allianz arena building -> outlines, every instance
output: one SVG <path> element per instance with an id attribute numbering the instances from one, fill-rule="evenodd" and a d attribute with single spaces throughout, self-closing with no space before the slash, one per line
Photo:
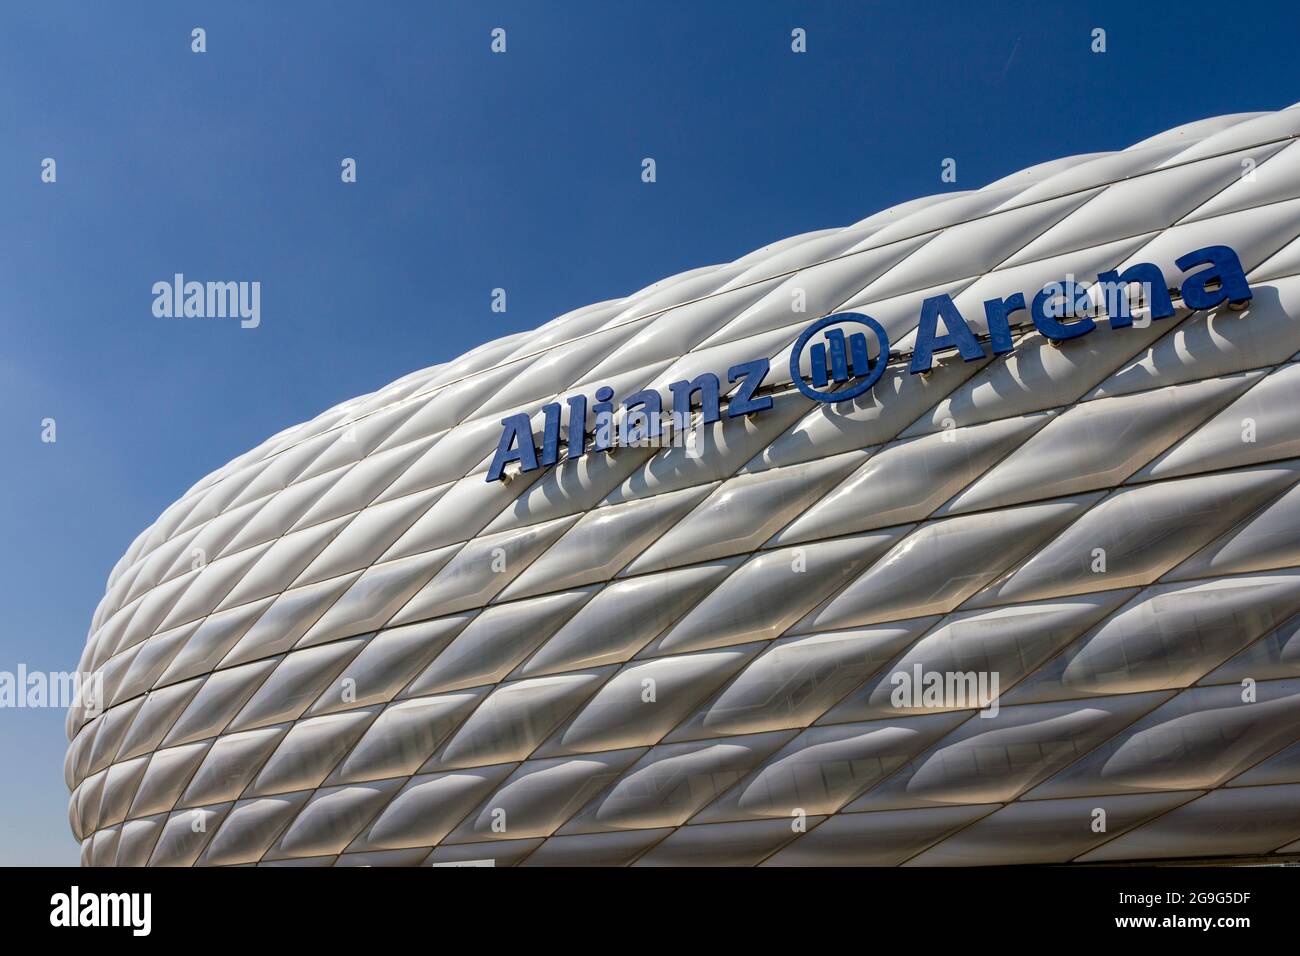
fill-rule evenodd
<path id="1" fill-rule="evenodd" d="M 272 438 L 197 483 L 137 538 L 111 573 L 78 669 L 101 675 L 102 699 L 68 713 L 70 817 L 86 865 L 933 865 L 1283 860 L 1300 858 L 1300 107 L 1197 121 L 1116 151 L 1045 162 L 976 190 L 919 198 L 844 227 L 801 235 L 573 312 L 347 402 Z"/>

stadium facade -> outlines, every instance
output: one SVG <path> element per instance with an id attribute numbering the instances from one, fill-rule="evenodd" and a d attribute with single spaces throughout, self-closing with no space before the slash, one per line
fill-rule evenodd
<path id="1" fill-rule="evenodd" d="M 70 819 L 88 865 L 700 865 L 930 865 L 1276 859 L 1300 856 L 1300 108 L 1200 120 L 1117 151 L 1046 162 L 978 189 L 910 201 L 852 225 L 779 241 L 731 263 L 687 272 L 421 371 L 276 436 L 196 484 L 141 534 L 111 573 L 79 669 L 101 675 L 103 700 L 68 712 Z"/>

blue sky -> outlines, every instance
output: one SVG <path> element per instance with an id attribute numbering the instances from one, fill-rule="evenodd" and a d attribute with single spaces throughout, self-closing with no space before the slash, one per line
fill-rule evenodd
<path id="1" fill-rule="evenodd" d="M 974 188 L 1028 165 L 1074 153 L 1118 149 L 1174 125 L 1222 113 L 1280 109 L 1300 99 L 1292 4 L 1179 4 L 1147 12 L 1126 3 L 1092 4 L 585 2 L 7 4 L 0 17 L 0 420 L 6 456 L 0 487 L 0 671 L 73 669 L 109 570 L 137 534 L 195 481 L 272 433 L 412 371 L 589 303 L 630 293 L 668 274 L 737 257 L 787 235 L 850 223 L 896 202 L 939 191 Z M 75 864 L 79 852 L 66 823 L 63 711 L 0 709 L 0 864 Z M 179 271 L 194 279 L 260 281 L 261 327 L 153 316 L 151 286 Z M 358 183 L 340 182 L 341 158 L 357 159 Z M 507 29 L 507 53 L 489 52 L 492 28 Z M 489 311 L 492 288 L 507 289 L 508 312 Z M 206 28 L 208 52 L 191 53 L 190 30 Z M 808 53 L 791 53 L 790 31 L 806 28 Z M 957 159 L 957 184 L 939 181 L 943 158 Z M 1107 53 L 1090 52 L 1093 28 L 1107 30 Z M 57 160 L 57 183 L 40 182 L 43 158 Z M 641 182 L 642 158 L 656 159 L 658 182 Z M 57 443 L 41 442 L 41 420 L 57 420 Z"/>

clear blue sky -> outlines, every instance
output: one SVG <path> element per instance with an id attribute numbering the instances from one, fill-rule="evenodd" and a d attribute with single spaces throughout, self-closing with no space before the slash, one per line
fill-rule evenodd
<path id="1" fill-rule="evenodd" d="M 564 311 L 634 291 L 671 273 L 733 258 L 786 235 L 850 223 L 893 203 L 938 191 L 977 187 L 1022 167 L 1066 154 L 1117 149 L 1174 125 L 1217 114 L 1282 108 L 1300 99 L 1294 3 L 1177 3 L 1149 13 L 1130 4 L 707 2 L 65 3 L 7 3 L 0 15 L 0 418 L 5 456 L 0 498 L 0 670 L 74 668 L 108 572 L 138 532 L 196 480 L 279 429 L 497 336 L 533 327 Z M 62 710 L 0 710 L 0 863 L 75 863 L 78 851 L 67 825 Z M 153 317 L 151 285 L 179 271 L 198 279 L 261 281 L 261 328 Z M 357 158 L 358 183 L 340 183 L 340 160 Z M 506 28 L 508 53 L 490 53 L 489 31 Z M 508 289 L 508 313 L 489 311 L 492 288 Z M 939 182 L 942 158 L 957 159 L 958 183 Z M 208 53 L 190 53 L 192 27 L 206 28 Z M 790 52 L 792 28 L 807 29 L 808 54 Z M 655 157 L 659 182 L 642 184 L 640 161 Z M 1108 53 L 1090 52 L 1092 28 L 1106 28 Z M 42 158 L 57 159 L 57 183 L 40 182 Z M 43 418 L 57 419 L 57 443 L 40 442 Z"/>

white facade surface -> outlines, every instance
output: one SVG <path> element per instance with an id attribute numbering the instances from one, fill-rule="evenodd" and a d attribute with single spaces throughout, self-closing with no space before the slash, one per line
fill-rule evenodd
<path id="1" fill-rule="evenodd" d="M 87 865 L 629 865 L 942 865 L 1232 859 L 1300 854 L 1300 107 L 1198 121 L 1116 151 L 1046 162 L 975 190 L 913 200 L 850 225 L 777 241 L 733 262 L 673 276 L 625 298 L 592 305 L 408 376 L 277 435 L 200 481 L 139 535 L 111 573 L 78 669 L 102 674 L 103 710 L 68 712 L 70 821 Z M 1214 244 L 1235 249 L 1254 294 L 1247 307 L 1177 312 L 1055 343 L 1020 322 L 1013 351 L 971 362 L 944 350 L 926 376 L 907 370 L 922 300 L 946 292 L 980 334 L 986 300 L 1141 262 L 1156 263 L 1176 292 L 1187 277 L 1174 260 Z M 544 405 L 610 385 L 618 398 L 675 382 L 729 367 L 768 357 L 770 410 L 698 425 L 689 447 L 614 449 L 485 480 L 506 417 L 528 414 L 541 441 Z M 815 402 L 790 385 L 790 348 L 814 319 L 843 311 L 873 315 L 900 354 L 868 393 L 835 405 Z M 896 674 L 996 674 L 997 701 L 895 700 Z"/>

